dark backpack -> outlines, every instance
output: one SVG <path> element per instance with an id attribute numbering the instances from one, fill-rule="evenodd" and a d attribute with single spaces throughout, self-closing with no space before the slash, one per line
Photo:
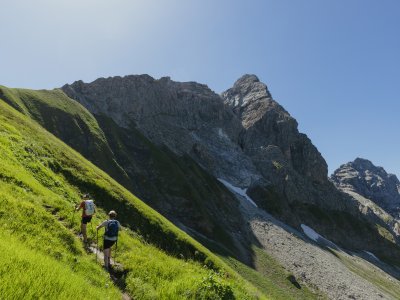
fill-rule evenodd
<path id="1" fill-rule="evenodd" d="M 118 221 L 116 220 L 109 220 L 107 225 L 105 235 L 108 237 L 117 237 L 118 235 L 119 228 Z"/>

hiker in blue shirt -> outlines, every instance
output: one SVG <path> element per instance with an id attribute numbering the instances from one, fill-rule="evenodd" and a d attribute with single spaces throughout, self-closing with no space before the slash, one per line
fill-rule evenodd
<path id="1" fill-rule="evenodd" d="M 118 232 L 121 228 L 119 221 L 115 220 L 117 213 L 113 210 L 111 210 L 108 214 L 109 218 L 110 219 L 106 220 L 96 227 L 98 231 L 101 227 L 105 227 L 104 241 L 103 245 L 104 251 L 104 266 L 106 270 L 109 270 L 110 266 L 111 250 L 112 245 L 117 242 L 118 236 Z"/>

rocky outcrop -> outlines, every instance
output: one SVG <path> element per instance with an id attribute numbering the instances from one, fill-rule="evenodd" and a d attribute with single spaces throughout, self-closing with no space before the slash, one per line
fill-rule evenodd
<path id="1" fill-rule="evenodd" d="M 354 161 L 341 165 L 331 176 L 331 180 L 339 189 L 347 194 L 358 203 L 359 209 L 367 219 L 389 230 L 391 235 L 390 239 L 394 239 L 398 243 L 400 243 L 400 183 L 397 177 L 393 174 L 388 174 L 382 167 L 378 167 L 368 160 L 357 157 Z"/>
<path id="2" fill-rule="evenodd" d="M 332 174 L 331 178 L 337 187 L 347 192 L 351 191 L 360 195 L 372 201 L 392 215 L 394 217 L 398 217 L 400 210 L 400 183 L 397 177 L 393 174 L 389 174 L 383 169 L 385 168 L 375 166 L 371 161 L 362 158 L 358 158 L 353 161 L 342 165 Z"/>

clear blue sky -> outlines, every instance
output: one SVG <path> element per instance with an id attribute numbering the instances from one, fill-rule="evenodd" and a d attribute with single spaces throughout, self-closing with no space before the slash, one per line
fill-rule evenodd
<path id="1" fill-rule="evenodd" d="M 300 131 L 308 135 L 327 161 L 330 173 L 341 164 L 359 157 L 366 158 L 400 177 L 399 139 L 400 117 L 399 91 L 400 83 L 400 0 L 276 0 L 272 1 L 176 0 L 163 1 L 107 0 L 1 0 L 0 37 L 0 59 L 1 63 L 0 84 L 12 87 L 39 88 L 52 88 L 81 79 L 88 82 L 100 77 L 146 73 L 156 78 L 169 76 L 178 81 L 197 81 L 206 84 L 218 93 L 228 88 L 244 73 L 254 73 L 267 84 L 274 98 L 297 119 Z"/>

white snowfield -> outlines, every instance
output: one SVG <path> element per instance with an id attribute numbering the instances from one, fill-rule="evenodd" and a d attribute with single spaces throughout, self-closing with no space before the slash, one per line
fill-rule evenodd
<path id="1" fill-rule="evenodd" d="M 220 182 L 224 184 L 230 191 L 243 197 L 247 200 L 253 205 L 256 207 L 258 207 L 252 199 L 246 194 L 248 188 L 244 189 L 237 187 L 234 186 L 230 183 L 220 178 L 217 178 Z"/>
<path id="2" fill-rule="evenodd" d="M 326 246 L 333 247 L 338 249 L 341 248 L 336 245 L 336 244 L 319 234 L 314 230 L 308 226 L 304 224 L 301 224 L 301 227 L 305 235 L 314 241 L 320 243 L 318 244 L 323 244 Z"/>
<path id="3" fill-rule="evenodd" d="M 366 253 L 375 259 L 375 260 L 380 261 L 379 258 L 378 258 L 372 253 L 365 250 L 363 251 Z"/>
<path id="4" fill-rule="evenodd" d="M 315 231 L 311 228 L 304 224 L 301 224 L 301 227 L 303 231 L 308 237 L 316 242 L 320 238 L 324 238 L 320 235 Z"/>

